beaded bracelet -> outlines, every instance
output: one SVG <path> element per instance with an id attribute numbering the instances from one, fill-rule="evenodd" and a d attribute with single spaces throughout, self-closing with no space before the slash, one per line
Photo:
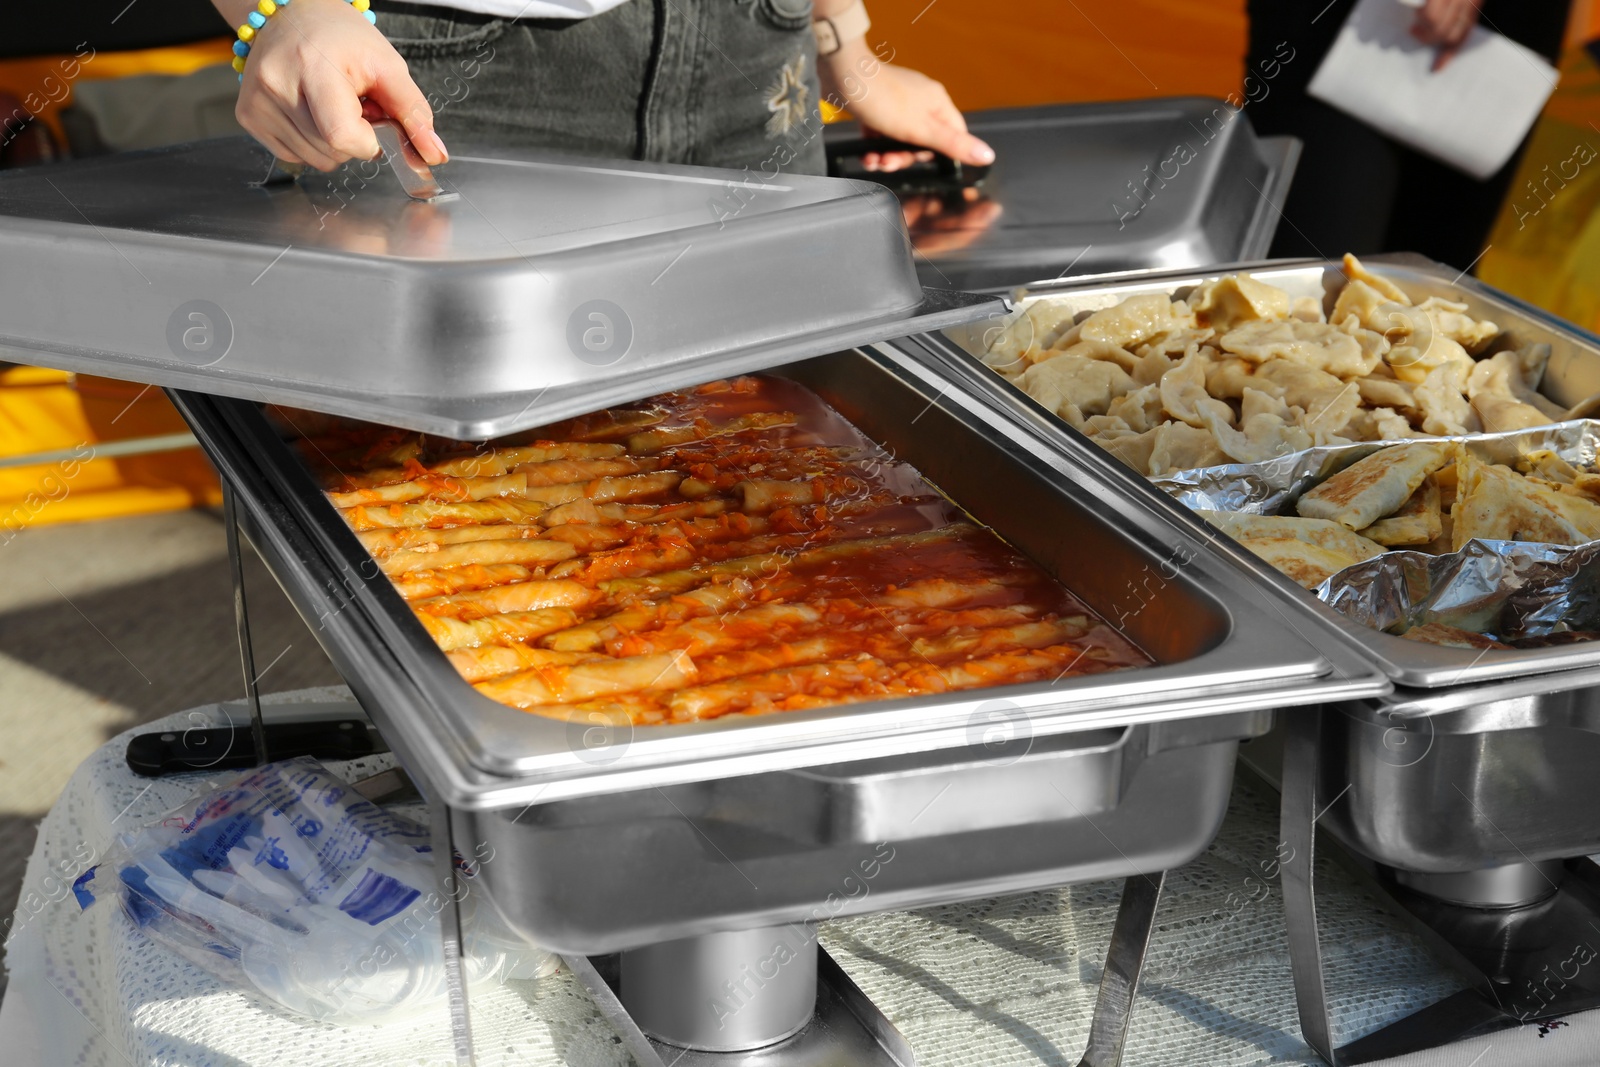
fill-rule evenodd
<path id="1" fill-rule="evenodd" d="M 245 23 L 237 28 L 237 38 L 232 47 L 234 55 L 232 64 L 242 84 L 244 67 L 256 35 L 279 9 L 290 4 L 292 0 L 258 0 L 256 10 L 249 13 Z M 371 24 L 376 24 L 376 15 L 370 8 L 370 0 L 346 0 Z"/>

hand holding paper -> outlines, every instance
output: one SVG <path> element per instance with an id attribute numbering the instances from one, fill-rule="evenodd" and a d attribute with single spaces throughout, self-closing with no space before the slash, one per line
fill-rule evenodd
<path id="1" fill-rule="evenodd" d="M 1412 33 L 1420 16 L 1431 27 L 1457 28 L 1457 22 L 1444 23 L 1455 0 L 1429 0 L 1423 5 L 1406 4 L 1401 0 L 1360 0 L 1307 89 L 1310 95 L 1358 118 L 1391 137 L 1482 180 L 1499 170 L 1516 150 L 1556 85 L 1558 74 L 1542 57 L 1505 37 L 1476 26 L 1476 8 L 1466 5 L 1473 20 L 1454 59 Z"/>
<path id="2" fill-rule="evenodd" d="M 1426 0 L 1419 6 L 1408 2 L 1407 6 L 1417 6 L 1417 14 L 1411 28 L 1412 35 L 1424 43 L 1435 47 L 1437 51 L 1432 69 L 1439 72 L 1467 41 L 1471 31 L 1477 24 L 1479 13 L 1475 0 Z"/>

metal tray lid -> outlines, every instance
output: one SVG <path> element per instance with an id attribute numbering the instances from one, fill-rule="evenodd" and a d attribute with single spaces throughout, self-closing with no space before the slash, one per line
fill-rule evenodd
<path id="1" fill-rule="evenodd" d="M 976 112 L 966 116 L 970 129 L 996 149 L 996 159 L 973 199 L 916 192 L 902 195 L 914 218 L 910 232 L 924 284 L 963 289 L 1001 288 L 1047 279 L 1145 269 L 1176 269 L 1264 258 L 1275 232 L 1300 151 L 1299 142 L 1290 137 L 1258 138 L 1244 112 L 1216 98 L 1181 97 L 1078 105 L 1057 105 Z M 856 135 L 853 125 L 828 129 L 832 139 Z"/>
<path id="2" fill-rule="evenodd" d="M 889 192 L 872 184 L 816 177 L 540 156 L 458 156 L 435 176 L 447 195 L 428 202 L 410 199 L 396 178 L 415 178 L 403 164 L 353 163 L 336 173 L 263 186 L 272 158 L 240 137 L 0 174 L 0 358 L 209 393 L 284 403 L 467 439 L 502 434 L 666 389 L 871 341 L 975 319 L 998 309 L 998 302 L 965 294 L 925 292 L 917 281 L 899 207 Z"/>

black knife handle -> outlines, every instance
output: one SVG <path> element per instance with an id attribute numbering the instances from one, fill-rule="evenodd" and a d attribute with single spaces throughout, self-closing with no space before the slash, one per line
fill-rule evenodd
<path id="1" fill-rule="evenodd" d="M 226 770 L 252 768 L 258 761 L 249 724 L 216 728 L 194 728 L 136 735 L 129 741 L 125 756 L 128 767 L 136 774 L 148 777 L 202 770 Z M 372 754 L 376 749 L 366 722 L 350 719 L 275 722 L 263 725 L 268 753 L 273 760 L 310 756 L 320 759 L 349 759 Z"/>

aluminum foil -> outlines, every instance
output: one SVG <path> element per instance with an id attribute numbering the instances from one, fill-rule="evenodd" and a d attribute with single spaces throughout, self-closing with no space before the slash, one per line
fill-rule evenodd
<path id="1" fill-rule="evenodd" d="M 1473 540 L 1457 552 L 1438 556 L 1401 548 L 1347 568 L 1330 578 L 1312 592 L 1344 615 L 1376 629 L 1397 633 L 1432 621 L 1487 635 L 1512 645 L 1544 645 L 1600 631 L 1600 541 L 1573 547 L 1538 543 Z M 1198 468 L 1152 479 L 1155 485 L 1191 509 L 1263 514 L 1294 514 L 1293 504 L 1302 493 L 1339 470 L 1393 442 L 1368 442 L 1311 449 L 1262 462 Z M 1600 420 L 1575 420 L 1523 430 L 1458 438 L 1480 459 L 1514 466 L 1519 455 L 1548 449 L 1582 470 L 1594 467 L 1600 454 Z"/>

